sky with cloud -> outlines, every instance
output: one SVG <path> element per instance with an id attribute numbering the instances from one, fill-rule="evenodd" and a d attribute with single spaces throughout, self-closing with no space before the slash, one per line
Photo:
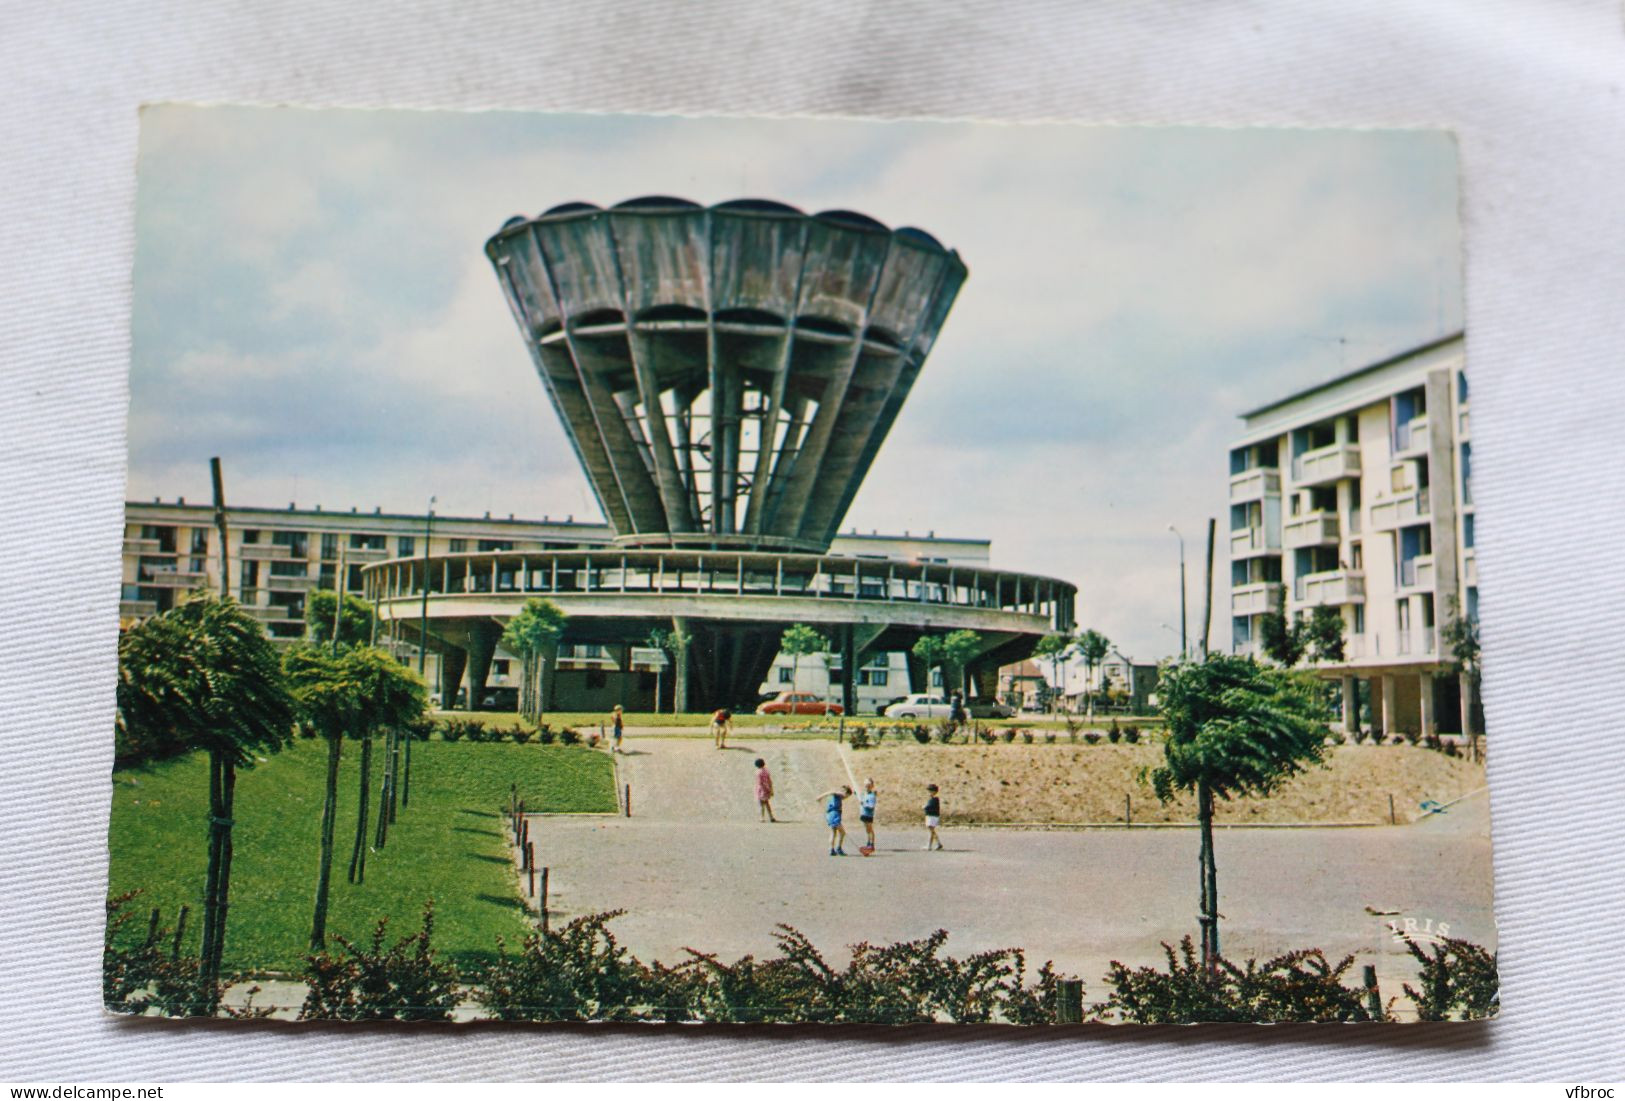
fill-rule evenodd
<path id="1" fill-rule="evenodd" d="M 1176 651 L 1179 608 L 1176 525 L 1187 540 L 1192 636 L 1198 632 L 1206 518 L 1221 523 L 1213 643 L 1228 642 L 1227 572 L 1223 567 L 1228 447 L 1244 410 L 1462 327 L 1456 145 L 1444 132 L 1091 127 L 160 106 L 143 112 L 138 194 L 128 496 L 208 500 L 208 457 L 221 455 L 233 503 L 417 512 L 434 493 L 442 514 L 599 517 L 585 479 L 541 387 L 481 246 L 506 218 L 578 199 L 606 205 L 643 194 L 674 194 L 707 204 L 737 197 L 771 197 L 811 211 L 840 207 L 925 229 L 961 254 L 971 273 L 924 370 L 843 526 L 992 538 L 995 565 L 1064 577 L 1079 586 L 1079 622 L 1100 629 L 1139 661 Z"/>

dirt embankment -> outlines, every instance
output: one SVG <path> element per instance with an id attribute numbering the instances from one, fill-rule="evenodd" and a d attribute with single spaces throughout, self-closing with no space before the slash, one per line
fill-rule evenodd
<path id="1" fill-rule="evenodd" d="M 918 820 L 928 782 L 939 784 L 945 819 L 950 823 L 1019 823 L 1062 824 L 1123 822 L 1126 796 L 1130 797 L 1134 823 L 1194 822 L 1195 797 L 1183 796 L 1163 806 L 1139 773 L 1162 763 L 1162 749 L 1155 745 L 1046 745 L 944 746 L 934 745 L 890 745 L 850 752 L 849 761 L 859 784 L 873 776 L 879 792 L 879 822 L 903 823 Z M 1387 823 L 1390 794 L 1400 823 L 1417 819 L 1424 799 L 1445 803 L 1485 785 L 1484 765 L 1410 745 L 1347 745 L 1328 748 L 1327 768 L 1312 767 L 1267 798 L 1219 802 L 1216 820 L 1221 823 Z"/>

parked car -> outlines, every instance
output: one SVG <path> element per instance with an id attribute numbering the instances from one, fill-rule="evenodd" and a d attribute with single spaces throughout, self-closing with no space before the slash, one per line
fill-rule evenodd
<path id="1" fill-rule="evenodd" d="M 887 707 L 884 712 L 885 717 L 901 719 L 945 719 L 951 717 L 952 705 L 944 698 L 927 694 L 911 694 L 901 701 Z"/>
<path id="2" fill-rule="evenodd" d="M 1014 717 L 1016 713 L 1015 708 L 1001 701 L 991 698 L 971 698 L 966 705 L 969 716 L 974 719 L 1005 719 Z"/>
<path id="3" fill-rule="evenodd" d="M 782 691 L 773 699 L 757 707 L 757 714 L 843 715 L 843 708 L 841 704 L 829 702 L 812 693 L 787 691 Z"/>

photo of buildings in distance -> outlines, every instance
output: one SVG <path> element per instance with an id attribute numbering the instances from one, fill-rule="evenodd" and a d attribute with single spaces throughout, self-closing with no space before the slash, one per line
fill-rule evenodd
<path id="1" fill-rule="evenodd" d="M 1456 147 L 1451 134 L 190 107 L 148 107 L 142 120 L 104 988 L 112 1013 L 302 1019 L 948 1023 L 1475 1020 L 1498 1010 Z"/>

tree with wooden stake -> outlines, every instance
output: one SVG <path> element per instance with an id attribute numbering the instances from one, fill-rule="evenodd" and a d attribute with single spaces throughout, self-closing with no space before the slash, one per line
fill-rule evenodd
<path id="1" fill-rule="evenodd" d="M 534 721 L 539 721 L 545 711 L 542 668 L 545 653 L 557 642 L 564 629 L 566 615 L 554 602 L 541 598 L 530 598 L 507 625 L 499 645 L 522 658 L 521 711 Z"/>
<path id="2" fill-rule="evenodd" d="M 1051 711 L 1055 710 L 1052 700 L 1057 700 L 1065 693 L 1061 677 L 1060 667 L 1070 656 L 1074 648 L 1075 642 L 1069 635 L 1062 633 L 1052 633 L 1042 637 L 1036 645 L 1033 656 L 1040 660 L 1048 660 L 1052 667 L 1052 676 L 1057 688 L 1052 698 Z"/>
<path id="3" fill-rule="evenodd" d="M 427 702 L 427 686 L 412 671 L 393 659 L 384 651 L 371 648 L 356 648 L 343 653 L 346 669 L 358 682 L 365 704 L 359 722 L 361 749 L 357 826 L 349 873 L 350 883 L 362 883 L 365 875 L 366 834 L 369 817 L 372 735 L 379 730 L 399 730 L 422 716 Z M 380 814 L 387 814 L 387 807 L 380 806 Z"/>
<path id="4" fill-rule="evenodd" d="M 126 741 L 208 752 L 210 760 L 209 851 L 205 887 L 200 992 L 217 989 L 228 913 L 236 768 L 253 766 L 256 754 L 280 751 L 292 738 L 296 711 L 277 653 L 260 624 L 232 600 L 200 595 L 126 630 L 120 637 L 116 727 Z M 199 1012 L 213 1012 L 213 1004 L 200 1005 Z"/>
<path id="5" fill-rule="evenodd" d="M 361 696 L 361 683 L 345 656 L 335 654 L 323 646 L 305 645 L 292 647 L 282 659 L 299 711 L 300 723 L 327 741 L 326 783 L 321 823 L 319 868 L 310 945 L 312 952 L 324 950 L 337 806 L 337 786 L 343 739 L 361 729 L 366 702 Z"/>
<path id="6" fill-rule="evenodd" d="M 349 593 L 344 593 L 341 612 L 334 591 L 322 589 L 312 592 L 307 599 L 305 609 L 306 639 L 316 642 L 334 642 L 334 624 L 337 619 L 337 642 L 342 645 L 367 645 L 371 636 L 374 614 L 373 606 L 361 598 Z"/>
<path id="7" fill-rule="evenodd" d="M 1095 672 L 1100 666 L 1110 649 L 1111 644 L 1107 637 L 1092 628 L 1079 636 L 1076 649 L 1086 664 L 1086 707 L 1088 717 L 1092 719 L 1094 714 L 1094 694 L 1093 685 Z"/>
<path id="8" fill-rule="evenodd" d="M 826 653 L 830 647 L 825 637 L 806 624 L 796 623 L 783 632 L 780 643 L 780 652 L 792 657 L 792 689 L 799 692 L 799 662 L 802 657 Z"/>
<path id="9" fill-rule="evenodd" d="M 1319 694 L 1304 675 L 1260 665 L 1249 658 L 1218 654 L 1200 663 L 1184 662 L 1166 671 L 1158 689 L 1160 710 L 1166 722 L 1165 763 L 1149 773 L 1156 795 L 1166 804 L 1180 791 L 1193 791 L 1197 796 L 1200 827 L 1200 921 L 1203 964 L 1211 968 L 1220 956 L 1216 867 L 1213 840 L 1214 799 L 1267 795 L 1289 778 L 1323 761 L 1327 727 Z"/>

